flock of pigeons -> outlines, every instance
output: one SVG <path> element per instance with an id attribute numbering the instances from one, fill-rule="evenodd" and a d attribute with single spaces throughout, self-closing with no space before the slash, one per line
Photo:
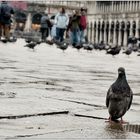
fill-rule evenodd
<path id="1" fill-rule="evenodd" d="M 98 44 L 88 43 L 90 42 L 84 42 L 86 43 L 81 43 L 77 45 L 73 45 L 71 46 L 79 51 L 81 49 L 88 50 L 86 51 L 98 50 L 102 51 L 102 50 L 106 51 L 106 54 L 109 54 L 113 56 L 117 55 L 122 52 L 123 53 L 127 55 L 133 54 L 131 53 L 133 52 L 138 52 L 137 56 L 140 56 L 140 48 L 135 45 L 135 46 L 132 44 L 128 44 L 128 46 L 125 50 L 124 47 L 122 50 L 122 47 L 117 45 L 111 45 L 113 46 L 106 44 L 105 44 L 102 42 Z M 52 40 L 47 40 L 44 42 L 50 45 L 56 44 L 57 48 L 58 48 L 64 51 L 70 46 L 70 44 L 68 40 L 64 40 L 63 42 L 60 42 L 54 39 Z M 33 49 L 39 44 L 43 42 L 39 41 L 41 42 L 34 42 L 26 40 L 27 44 L 24 46 L 32 49 Z"/>
<path id="2" fill-rule="evenodd" d="M 133 54 L 131 53 L 134 52 L 138 52 L 137 56 L 140 56 L 140 48 L 137 46 L 131 43 L 128 44 L 127 48 L 123 49 L 122 48 L 122 47 L 117 45 L 113 45 L 105 44 L 102 42 L 98 44 L 95 44 L 88 42 L 87 38 L 85 43 L 81 43 L 76 45 L 73 44 L 72 46 L 79 51 L 81 49 L 83 49 L 88 51 L 97 50 L 101 50 L 99 51 L 105 50 L 106 52 L 106 54 L 111 54 L 112 56 L 119 55 L 117 54 L 121 53 L 121 51 L 122 49 L 122 54 L 123 53 L 127 55 Z M 45 42 L 39 41 L 34 41 L 26 39 L 25 40 L 27 44 L 23 47 L 27 47 L 34 50 L 34 48 L 38 45 L 42 43 L 46 43 L 50 45 L 56 44 L 57 48 L 58 48 L 64 51 L 70 46 L 69 40 L 65 40 L 62 42 L 60 42 L 54 39 L 52 40 L 46 40 Z M 18 39 L 14 36 L 12 36 L 8 41 L 4 39 L 3 39 L 0 41 L 4 43 L 11 42 L 16 42 L 17 40 Z"/>
<path id="3" fill-rule="evenodd" d="M 129 110 L 132 103 L 133 95 L 132 91 L 128 83 L 126 78 L 125 69 L 121 67 L 118 69 L 118 77 L 116 81 L 111 85 L 107 93 L 106 98 L 106 107 L 108 108 L 109 116 L 109 122 L 113 121 L 118 122 L 124 123 L 123 119 L 122 118 L 127 111 Z M 98 44 L 84 43 L 82 44 L 72 46 L 78 50 L 79 50 L 82 48 L 88 51 L 92 51 L 94 49 L 102 50 L 106 50 L 106 52 L 107 54 L 116 55 L 120 53 L 121 49 L 121 47 L 120 46 L 116 46 L 112 48 L 109 46 L 102 44 L 104 43 Z M 64 51 L 68 48 L 69 44 L 67 41 L 61 42 L 56 41 L 58 40 L 49 41 L 48 39 L 45 43 L 49 44 L 50 45 L 56 44 L 58 48 Z M 34 42 L 27 40 L 26 39 L 27 44 L 24 46 L 32 49 L 34 49 L 36 45 L 37 45 L 43 42 Z M 133 52 L 131 51 L 137 51 L 140 49 L 135 49 L 131 46 L 128 46 L 128 47 L 123 53 L 129 55 Z M 14 37 L 12 41 L 15 42 L 16 40 Z M 121 119 L 119 122 L 118 119 L 121 118 Z M 2 42 L 6 43 L 5 41 Z"/>

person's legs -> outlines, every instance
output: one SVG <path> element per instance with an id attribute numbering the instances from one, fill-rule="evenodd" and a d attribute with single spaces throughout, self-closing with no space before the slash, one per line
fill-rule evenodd
<path id="1" fill-rule="evenodd" d="M 10 38 L 10 25 L 6 24 L 4 26 L 4 34 L 6 39 L 9 40 Z"/>
<path id="2" fill-rule="evenodd" d="M 61 43 L 64 39 L 64 35 L 65 29 L 60 29 L 60 41 Z"/>
<path id="3" fill-rule="evenodd" d="M 0 39 L 1 41 L 2 34 L 2 30 L 3 28 L 1 22 L 0 25 Z"/>
<path id="4" fill-rule="evenodd" d="M 47 28 L 44 28 L 43 36 L 43 40 L 46 41 L 47 33 Z"/>
<path id="5" fill-rule="evenodd" d="M 48 27 L 47 29 L 46 27 L 46 39 L 49 35 L 49 31 L 50 32 Z"/>
<path id="6" fill-rule="evenodd" d="M 77 29 L 73 29 L 73 31 L 71 33 L 72 45 L 74 46 L 78 44 L 78 34 Z"/>
<path id="7" fill-rule="evenodd" d="M 60 28 L 56 28 L 56 40 L 60 40 Z"/>
<path id="8" fill-rule="evenodd" d="M 84 34 L 84 30 L 80 30 L 80 42 L 85 42 Z"/>
<path id="9" fill-rule="evenodd" d="M 44 40 L 44 28 L 42 28 L 40 29 L 41 33 L 41 38 L 43 42 Z"/>

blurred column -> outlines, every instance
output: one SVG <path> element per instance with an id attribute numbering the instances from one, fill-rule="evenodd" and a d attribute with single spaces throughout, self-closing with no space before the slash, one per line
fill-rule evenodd
<path id="1" fill-rule="evenodd" d="M 104 30 L 104 43 L 106 44 L 107 43 L 107 39 L 106 26 L 106 22 L 103 23 L 105 23 Z"/>
<path id="2" fill-rule="evenodd" d="M 139 30 L 138 32 L 139 26 L 139 19 L 137 17 L 136 24 L 136 32 L 135 37 L 138 38 L 139 36 Z"/>
<path id="3" fill-rule="evenodd" d="M 118 44 L 120 47 L 121 43 L 121 37 L 122 39 L 121 30 L 121 22 L 119 23 L 120 27 L 119 25 L 118 37 Z"/>
<path id="4" fill-rule="evenodd" d="M 109 21 L 109 28 L 108 39 L 109 44 L 111 40 L 111 21 Z"/>
<path id="5" fill-rule="evenodd" d="M 127 28 L 126 23 L 125 21 L 124 35 L 124 42 L 123 40 L 124 44 L 122 45 L 127 46 L 127 33 L 126 26 Z"/>
<path id="6" fill-rule="evenodd" d="M 113 36 L 113 44 L 116 44 L 116 29 L 115 31 L 116 25 L 116 21 L 114 21 L 114 25 Z"/>
<path id="7" fill-rule="evenodd" d="M 97 23 L 96 26 L 96 43 L 98 43 L 98 21 L 95 23 Z"/>

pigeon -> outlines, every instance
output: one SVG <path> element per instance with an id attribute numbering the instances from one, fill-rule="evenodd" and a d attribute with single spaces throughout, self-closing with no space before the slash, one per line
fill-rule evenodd
<path id="1" fill-rule="evenodd" d="M 133 49 L 133 45 L 130 43 L 129 43 L 127 48 L 123 53 L 127 54 L 125 55 L 130 55 L 132 53 Z"/>
<path id="2" fill-rule="evenodd" d="M 115 121 L 119 119 L 120 117 L 121 119 L 122 124 L 124 122 L 122 118 L 127 111 L 129 110 L 132 103 L 133 95 L 133 93 L 129 85 L 128 84 L 125 73 L 125 69 L 122 67 L 121 66 L 118 70 L 118 77 L 116 81 L 112 84 L 107 93 L 106 100 L 106 106 L 108 109 L 109 115 L 110 113 L 109 121 Z"/>
<path id="3" fill-rule="evenodd" d="M 126 49 L 123 53 L 127 54 L 125 55 L 130 55 L 132 53 L 132 49 L 130 48 Z"/>
<path id="4" fill-rule="evenodd" d="M 67 49 L 69 44 L 65 42 L 63 42 L 56 47 L 59 48 L 62 50 L 63 50 L 63 52 Z"/>
<path id="5" fill-rule="evenodd" d="M 61 42 L 55 39 L 52 41 L 58 46 L 56 47 L 60 49 L 64 51 L 63 52 L 68 48 L 69 43 L 65 42 L 66 41 Z"/>
<path id="6" fill-rule="evenodd" d="M 27 39 L 24 41 L 27 43 L 31 43 L 31 40 Z"/>
<path id="7" fill-rule="evenodd" d="M 116 46 L 112 48 L 111 47 L 108 51 L 107 49 L 107 54 L 110 54 L 114 56 L 115 55 L 119 54 L 119 53 L 121 49 L 121 47 L 120 46 Z"/>
<path id="8" fill-rule="evenodd" d="M 1 42 L 6 43 L 9 41 L 6 39 L 1 39 Z"/>
<path id="9" fill-rule="evenodd" d="M 94 47 L 93 44 L 89 43 L 87 44 L 82 44 L 84 49 L 88 51 L 92 51 Z"/>
<path id="10" fill-rule="evenodd" d="M 83 46 L 80 42 L 79 44 L 73 44 L 73 48 L 75 48 L 79 51 L 82 47 L 83 49 Z"/>
<path id="11" fill-rule="evenodd" d="M 34 49 L 37 44 L 38 43 L 33 42 L 31 43 L 29 43 L 24 46 L 25 47 L 27 47 L 34 50 Z"/>
<path id="12" fill-rule="evenodd" d="M 45 42 L 50 45 L 53 45 L 53 40 L 46 40 Z"/>
<path id="13" fill-rule="evenodd" d="M 17 38 L 14 36 L 12 36 L 9 40 L 9 42 L 13 42 L 12 43 L 17 41 Z"/>

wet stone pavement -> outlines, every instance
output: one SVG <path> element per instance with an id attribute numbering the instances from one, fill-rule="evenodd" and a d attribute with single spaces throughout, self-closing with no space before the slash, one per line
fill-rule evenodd
<path id="1" fill-rule="evenodd" d="M 84 50 L 78 51 L 70 47 L 63 53 L 63 52 L 54 45 L 50 46 L 44 43 L 38 45 L 34 51 L 22 46 L 26 44 L 24 40 L 18 39 L 17 43 L 7 43 L 5 44 L 0 42 L 0 139 L 23 139 L 27 138 L 36 139 L 48 139 L 52 138 L 57 139 L 72 139 L 76 138 L 78 139 L 99 138 L 104 139 L 119 138 L 123 139 L 134 138 L 140 138 L 140 92 L 140 71 L 139 58 L 136 53 L 132 53 L 129 57 L 121 53 L 114 57 L 105 54 L 105 51 L 96 51 L 88 52 Z M 124 119 L 128 124 L 121 125 L 117 123 L 106 123 L 105 120 L 108 116 L 108 112 L 105 105 L 105 99 L 107 91 L 110 86 L 117 78 L 117 68 L 123 66 L 126 70 L 127 79 L 134 93 L 134 99 L 130 110 L 125 114 Z"/>

